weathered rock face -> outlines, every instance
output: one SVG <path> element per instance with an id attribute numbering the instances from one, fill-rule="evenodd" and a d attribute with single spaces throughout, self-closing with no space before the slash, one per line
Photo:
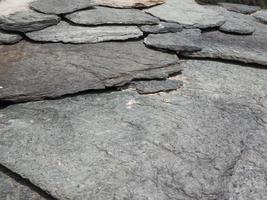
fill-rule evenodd
<path id="1" fill-rule="evenodd" d="M 200 51 L 196 52 L 184 52 L 183 54 L 184 56 L 206 58 L 218 58 L 235 61 L 240 61 L 246 63 L 256 63 L 262 65 L 267 65 L 267 26 L 261 24 L 257 24 L 256 29 L 253 35 L 236 35 L 226 34 L 219 31 L 206 32 L 202 34 L 202 44 L 204 48 Z"/>
<path id="2" fill-rule="evenodd" d="M 158 24 L 159 20 L 158 19 L 139 10 L 135 9 L 119 9 L 103 7 L 96 7 L 95 9 L 85 10 L 77 12 L 74 13 L 66 16 L 66 18 L 73 22 L 77 24 L 88 25 L 92 25 L 113 24 L 128 24 L 133 25 L 133 24 L 137 25 L 150 24 Z"/>
<path id="3" fill-rule="evenodd" d="M 156 16 L 165 21 L 171 22 L 175 22 L 183 25 L 189 27 L 203 28 L 216 27 L 222 25 L 224 22 L 224 18 L 217 12 L 207 7 L 202 6 L 198 4 L 193 0 L 185 0 L 181 1 L 175 0 L 169 0 L 164 4 L 146 10 L 146 13 L 147 12 L 155 16 Z"/>
<path id="4" fill-rule="evenodd" d="M 143 31 L 145 33 L 152 33 L 154 34 L 161 33 L 174 32 L 178 32 L 182 31 L 183 28 L 182 25 L 176 23 L 166 22 L 161 22 L 157 25 L 145 25 L 140 27 L 141 31 Z"/>
<path id="5" fill-rule="evenodd" d="M 265 199 L 267 194 L 266 179 L 267 150 L 266 119 L 267 111 L 266 90 L 264 86 L 267 80 L 267 74 L 266 70 L 208 61 L 190 61 L 185 64 L 186 68 L 183 74 L 184 85 L 180 90 L 166 94 L 154 95 L 139 95 L 135 92 L 126 91 L 101 94 L 91 94 L 58 100 L 37 102 L 14 105 L 1 110 L 0 137 L 0 161 L 9 168 L 27 178 L 40 187 L 62 200 L 71 199 L 81 200 L 86 199 L 151 199 L 155 200 L 170 199 Z"/>
<path id="6" fill-rule="evenodd" d="M 219 5 L 227 9 L 227 10 L 239 13 L 246 14 L 251 14 L 261 9 L 259 6 L 250 6 L 242 4 L 228 3 L 218 3 L 218 5 Z"/>
<path id="7" fill-rule="evenodd" d="M 36 41 L 49 42 L 77 43 L 96 43 L 105 41 L 120 40 L 125 40 L 134 38 L 138 38 L 143 35 L 137 26 L 109 26 L 89 27 L 85 27 L 75 26 L 63 21 L 61 21 L 58 25 L 49 27 L 45 29 L 38 31 L 27 33 L 26 36 L 31 39 Z"/>
<path id="8" fill-rule="evenodd" d="M 165 0 L 95 0 L 95 2 L 99 5 L 113 7 L 124 8 L 141 7 L 148 7 L 153 6 L 164 3 L 167 1 Z"/>
<path id="9" fill-rule="evenodd" d="M 177 52 L 182 51 L 198 51 L 202 49 L 201 32 L 199 29 L 184 29 L 182 32 L 172 33 L 157 34 L 153 34 L 147 35 L 149 36 L 145 38 L 144 43 L 148 46 L 156 48 L 165 49 L 175 51 Z"/>
<path id="10" fill-rule="evenodd" d="M 73 1 L 67 0 L 34 0 L 30 5 L 32 8 L 40 12 L 50 14 L 62 14 L 74 12 L 74 11 L 92 7 L 92 6 L 96 5 L 95 4 L 93 0 L 77 0 Z"/>
<path id="11" fill-rule="evenodd" d="M 28 100 L 41 99 L 47 97 L 55 97 L 87 90 L 103 89 L 109 87 L 124 85 L 134 79 L 166 78 L 170 74 L 177 72 L 181 70 L 177 56 L 148 49 L 141 42 L 109 43 L 74 45 L 70 45 L 57 43 L 43 44 L 34 44 L 26 42 L 22 42 L 11 46 L 0 46 L 0 100 L 23 101 Z"/>
<path id="12" fill-rule="evenodd" d="M 12 33 L 8 33 L 0 30 L 0 44 L 13 44 L 21 40 L 22 38 L 23 37 L 18 34 Z"/>
<path id="13" fill-rule="evenodd" d="M 252 15 L 261 22 L 267 24 L 267 10 L 263 10 L 259 11 L 254 14 Z"/>
<path id="14" fill-rule="evenodd" d="M 17 12 L 29 10 L 29 5 L 33 0 L 4 0 L 0 0 L 0 16 L 5 16 L 16 13 Z"/>
<path id="15" fill-rule="evenodd" d="M 27 32 L 32 31 L 40 30 L 46 27 L 57 24 L 60 20 L 60 17 L 59 17 L 55 15 L 48 15 L 40 13 L 30 10 L 26 10 L 24 11 L 20 11 L 12 14 L 1 16 L 0 17 L 0 28 L 9 31 Z"/>

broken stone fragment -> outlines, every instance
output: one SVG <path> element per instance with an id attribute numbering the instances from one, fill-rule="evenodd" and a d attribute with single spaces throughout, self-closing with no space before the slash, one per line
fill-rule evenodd
<path id="1" fill-rule="evenodd" d="M 34 0 L 30 5 L 33 9 L 43 13 L 50 14 L 61 14 L 70 13 L 79 10 L 87 8 L 93 7 L 95 4 L 93 0 L 73 0 L 75 1 L 69 0 Z"/>
<path id="2" fill-rule="evenodd" d="M 267 24 L 267 9 L 259 11 L 252 15 L 256 18 L 256 19 L 265 24 Z"/>
<path id="3" fill-rule="evenodd" d="M 63 21 L 60 22 L 60 23 L 54 26 L 49 27 L 45 29 L 38 31 L 27 33 L 26 36 L 32 40 L 36 41 L 49 42 L 77 43 L 96 43 L 105 41 L 120 40 L 125 40 L 134 38 L 138 38 L 143 35 L 137 26 L 105 26 L 93 27 L 75 26 Z"/>
<path id="4" fill-rule="evenodd" d="M 22 39 L 22 36 L 18 34 L 14 33 L 8 33 L 4 31 L 1 31 L 0 29 L 0 44 L 12 44 L 16 43 Z"/>
<path id="5" fill-rule="evenodd" d="M 183 0 L 178 2 L 177 0 L 168 0 L 166 3 L 155 7 L 150 8 L 146 10 L 145 11 L 165 21 L 170 22 L 175 22 L 185 26 L 188 27 L 202 28 L 217 27 L 223 24 L 224 22 L 224 17 L 217 12 L 207 7 L 198 4 L 193 0 Z"/>
<path id="6" fill-rule="evenodd" d="M 133 7 L 140 8 L 149 7 L 154 6 L 160 4 L 162 4 L 166 2 L 166 0 L 95 0 L 96 4 L 104 6 L 112 7 L 123 8 L 135 8 Z"/>
<path id="7" fill-rule="evenodd" d="M 246 63 L 254 63 L 267 66 L 267 26 L 259 23 L 256 26 L 256 31 L 251 35 L 236 35 L 226 34 L 219 31 L 215 31 L 202 33 L 202 40 L 203 50 L 196 52 L 183 52 L 182 55 L 191 57 L 208 58 L 217 58 L 224 59 L 232 61 L 238 61 Z"/>
<path id="8" fill-rule="evenodd" d="M 251 6 L 242 4 L 230 3 L 219 3 L 217 4 L 223 7 L 229 11 L 231 11 L 244 14 L 251 14 L 261 9 L 259 6 Z"/>
<path id="9" fill-rule="evenodd" d="M 141 31 L 143 31 L 145 33 L 151 33 L 155 34 L 160 33 L 177 32 L 179 32 L 183 30 L 183 29 L 182 25 L 176 23 L 166 22 L 161 22 L 157 25 L 145 25 L 140 27 Z"/>
<path id="10" fill-rule="evenodd" d="M 198 51 L 202 49 L 201 38 L 201 31 L 198 29 L 184 29 L 183 31 L 175 33 L 154 34 L 150 34 L 145 38 L 144 42 L 146 45 L 154 48 L 165 49 L 178 52 L 183 51 Z"/>
<path id="11" fill-rule="evenodd" d="M 4 30 L 10 31 L 25 32 L 40 30 L 49 26 L 57 24 L 60 20 L 60 17 L 59 17 L 55 15 L 48 15 L 36 12 L 32 10 L 27 10 L 23 11 L 19 11 L 8 15 L 0 15 L 0 28 Z"/>
<path id="12" fill-rule="evenodd" d="M 24 42 L 9 46 L 5 45 L 0 46 L 0 100 L 21 101 L 26 101 L 46 98 L 47 97 L 57 97 L 68 94 L 89 90 L 105 89 L 107 87 L 114 87 L 123 85 L 128 83 L 135 79 L 144 79 L 165 78 L 169 75 L 181 71 L 179 61 L 176 55 L 164 53 L 146 48 L 144 44 L 140 41 L 136 42 L 115 42 L 77 45 L 57 43 L 39 44 Z"/>
<path id="13" fill-rule="evenodd" d="M 136 9 L 120 9 L 104 7 L 97 7 L 94 9 L 92 9 L 80 11 L 64 16 L 71 21 L 77 24 L 88 25 L 94 25 L 115 24 L 127 24 L 134 25 L 153 24 L 157 24 L 159 23 L 159 19 L 152 16 L 143 12 L 143 11 Z"/>
<path id="14" fill-rule="evenodd" d="M 161 92 L 167 92 L 175 90 L 179 88 L 183 85 L 183 81 L 173 80 L 166 79 L 168 80 L 160 80 L 142 81 L 137 81 L 133 83 L 136 89 L 139 94 L 151 94 Z"/>

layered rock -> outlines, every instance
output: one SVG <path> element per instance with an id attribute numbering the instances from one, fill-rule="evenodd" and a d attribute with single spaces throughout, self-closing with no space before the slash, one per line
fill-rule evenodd
<path id="1" fill-rule="evenodd" d="M 167 1 L 165 0 L 95 0 L 95 2 L 99 5 L 112 7 L 123 8 L 142 7 L 140 8 L 153 6 L 164 3 Z"/>
<path id="2" fill-rule="evenodd" d="M 267 24 L 267 10 L 263 10 L 259 11 L 252 15 L 256 18 L 256 19 L 265 24 Z"/>
<path id="3" fill-rule="evenodd" d="M 18 35 L 20 34 L 12 33 L 8 33 L 0 30 L 0 44 L 13 44 L 21 40 L 22 38 L 22 36 Z"/>
<path id="4" fill-rule="evenodd" d="M 105 41 L 120 40 L 125 40 L 134 38 L 138 38 L 143 35 L 137 26 L 107 26 L 91 27 L 75 26 L 63 21 L 61 21 L 58 25 L 49 27 L 45 29 L 38 31 L 27 33 L 26 36 L 32 40 L 36 41 L 49 42 L 77 43 L 96 43 Z"/>
<path id="5" fill-rule="evenodd" d="M 217 3 L 221 6 L 227 9 L 227 10 L 239 13 L 246 14 L 251 14 L 255 12 L 260 10 L 261 8 L 258 6 L 251 6 L 242 4 L 230 3 Z"/>
<path id="6" fill-rule="evenodd" d="M 155 34 L 160 33 L 177 32 L 183 31 L 181 30 L 183 29 L 182 25 L 176 23 L 166 22 L 161 21 L 158 25 L 145 25 L 140 27 L 141 31 L 143 31 L 145 33 L 151 33 Z"/>
<path id="7" fill-rule="evenodd" d="M 119 43 L 121 42 L 95 44 L 71 45 L 57 43 L 43 44 L 34 44 L 27 42 L 22 42 L 11 46 L 0 46 L 0 100 L 23 101 L 41 99 L 48 97 L 57 97 L 68 94 L 76 93 L 87 90 L 93 90 L 124 85 L 134 79 L 142 79 L 167 78 L 169 74 L 175 73 L 181 70 L 177 56 L 148 49 L 140 42 L 129 42 Z"/>
<path id="8" fill-rule="evenodd" d="M 159 20 L 158 19 L 139 10 L 135 9 L 119 9 L 103 7 L 97 7 L 94 9 L 85 10 L 73 13 L 73 14 L 68 15 L 64 16 L 71 21 L 77 24 L 88 25 L 93 25 L 114 24 L 128 24 L 133 25 L 154 24 L 158 24 Z"/>
<path id="9" fill-rule="evenodd" d="M 207 7 L 202 6 L 198 4 L 193 0 L 185 0 L 181 1 L 173 0 L 169 0 L 164 4 L 145 10 L 147 12 L 165 21 L 171 22 L 175 22 L 183 25 L 187 27 L 206 28 L 213 27 L 217 27 L 223 24 L 224 22 L 224 18 L 217 12 Z"/>

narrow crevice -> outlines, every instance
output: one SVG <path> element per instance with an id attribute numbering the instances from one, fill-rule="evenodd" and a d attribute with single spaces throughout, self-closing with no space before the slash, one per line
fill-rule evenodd
<path id="1" fill-rule="evenodd" d="M 0 172 L 2 172 L 2 173 L 16 181 L 18 183 L 22 185 L 27 187 L 34 192 L 35 192 L 45 199 L 48 200 L 57 200 L 57 199 L 46 192 L 32 183 L 27 179 L 24 178 L 18 174 L 12 171 L 6 167 L 1 164 L 0 165 Z"/>

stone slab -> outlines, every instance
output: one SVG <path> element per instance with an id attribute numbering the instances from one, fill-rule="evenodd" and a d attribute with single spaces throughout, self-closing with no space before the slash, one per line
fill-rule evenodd
<path id="1" fill-rule="evenodd" d="M 150 33 L 155 34 L 160 33 L 177 32 L 179 32 L 183 30 L 183 29 L 182 25 L 176 23 L 172 23 L 164 22 L 161 21 L 158 25 L 144 25 L 140 27 L 140 30 L 144 32 L 145 33 Z"/>
<path id="2" fill-rule="evenodd" d="M 266 117 L 267 111 L 266 90 L 267 70 L 246 67 L 238 65 L 207 61 L 190 61 L 183 64 L 187 67 L 182 75 L 176 76 L 177 80 L 184 80 L 184 86 L 176 92 L 153 95 L 139 95 L 133 91 L 127 91 L 91 94 L 56 100 L 36 102 L 14 105 L 1 110 L 0 131 L 0 162 L 21 175 L 59 199 L 63 200 L 72 199 L 78 200 L 91 199 L 99 200 L 106 199 L 151 199 L 155 200 L 170 199 L 264 199 L 267 195 L 266 179 L 267 153 Z"/>
<path id="3" fill-rule="evenodd" d="M 267 24 L 267 9 L 259 11 L 252 15 L 256 18 L 256 19 L 265 24 Z"/>
<path id="4" fill-rule="evenodd" d="M 22 36 L 18 34 L 12 33 L 8 33 L 0 30 L 0 44 L 12 44 L 16 43 L 22 39 Z"/>
<path id="5" fill-rule="evenodd" d="M 179 64 L 179 61 L 176 55 L 164 53 L 148 49 L 141 41 L 136 42 L 123 42 L 125 43 L 116 42 L 93 44 L 76 45 L 56 43 L 42 44 L 36 44 L 27 42 L 23 42 L 10 46 L 4 45 L 0 46 L 0 100 L 21 101 L 25 101 L 41 99 L 48 97 L 57 97 L 68 94 L 77 93 L 82 91 L 102 89 L 119 86 L 129 83 L 134 79 L 143 79 L 166 78 L 170 74 L 178 72 L 182 69 Z"/>
<path id="6" fill-rule="evenodd" d="M 251 14 L 261 9 L 259 6 L 251 6 L 243 4 L 229 3 L 218 3 L 218 5 L 219 5 L 230 11 L 231 11 L 244 14 Z"/>
<path id="7" fill-rule="evenodd" d="M 164 3 L 168 0 L 95 0 L 98 5 L 113 7 L 122 8 L 141 8 L 154 6 L 160 4 Z"/>

